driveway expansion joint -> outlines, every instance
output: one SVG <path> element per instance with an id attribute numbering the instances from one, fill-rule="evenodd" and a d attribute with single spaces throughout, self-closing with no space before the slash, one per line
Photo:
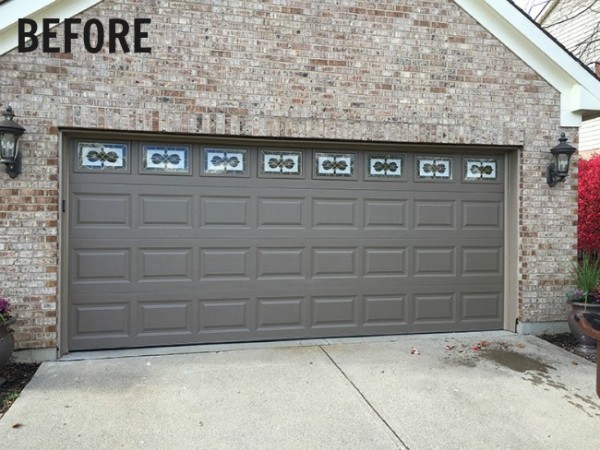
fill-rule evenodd
<path id="1" fill-rule="evenodd" d="M 368 399 L 361 391 L 358 387 L 344 371 L 337 363 L 333 358 L 326 350 L 323 345 L 319 347 L 325 354 L 331 362 L 350 384 L 360 396 L 368 406 L 376 415 L 389 430 L 394 436 L 400 445 L 402 449 L 407 450 L 411 450 L 408 446 L 391 426 L 387 421 Z"/>

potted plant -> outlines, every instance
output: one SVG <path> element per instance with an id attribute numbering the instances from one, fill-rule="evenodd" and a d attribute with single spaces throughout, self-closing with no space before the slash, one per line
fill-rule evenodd
<path id="1" fill-rule="evenodd" d="M 0 297 L 0 369 L 4 368 L 8 362 L 14 349 L 14 344 L 13 331 L 9 326 L 15 323 L 15 319 L 11 314 L 11 305 L 8 299 Z"/>
<path id="2" fill-rule="evenodd" d="M 595 353 L 596 349 L 596 339 L 588 336 L 583 332 L 579 323 L 573 319 L 577 312 L 590 312 L 600 314 L 600 258 L 595 258 L 587 254 L 583 254 L 582 258 L 578 261 L 573 270 L 573 275 L 575 279 L 575 288 L 569 290 L 566 295 L 567 301 L 571 306 L 571 311 L 568 316 L 568 324 L 570 329 L 578 343 L 575 350 L 587 355 Z"/>

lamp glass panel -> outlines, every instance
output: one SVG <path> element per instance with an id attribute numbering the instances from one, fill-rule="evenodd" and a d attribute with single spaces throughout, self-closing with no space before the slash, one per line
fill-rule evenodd
<path id="1" fill-rule="evenodd" d="M 560 173 L 567 174 L 568 172 L 569 165 L 570 155 L 566 154 L 560 154 L 558 155 L 557 156 L 557 171 Z"/>
<path id="2" fill-rule="evenodd" d="M 6 159 L 11 160 L 15 159 L 16 138 L 14 134 L 6 132 L 2 132 L 0 135 L 0 155 L 1 159 L 5 160 Z"/>

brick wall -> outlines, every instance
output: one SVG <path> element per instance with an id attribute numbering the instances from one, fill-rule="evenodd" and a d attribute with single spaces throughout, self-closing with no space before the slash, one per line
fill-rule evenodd
<path id="1" fill-rule="evenodd" d="M 13 299 L 19 319 L 16 336 L 18 348 L 40 348 L 56 346 L 58 250 L 59 128 L 78 128 L 250 136 L 520 146 L 518 299 L 507 296 L 506 302 L 519 302 L 521 321 L 563 320 L 566 314 L 563 298 L 569 264 L 576 252 L 576 176 L 569 177 L 565 184 L 551 190 L 544 182 L 549 149 L 559 136 L 559 94 L 452 1 L 296 1 L 292 0 L 146 1 L 106 0 L 82 14 L 83 19 L 120 17 L 132 22 L 135 17 L 152 18 L 146 45 L 152 47 L 152 54 L 86 53 L 81 43 L 74 43 L 72 54 L 12 53 L 0 57 L 1 107 L 12 104 L 20 124 L 28 129 L 22 140 L 24 170 L 16 181 L 0 173 L 0 236 L 1 294 Z M 565 130 L 571 138 L 576 130 Z"/>

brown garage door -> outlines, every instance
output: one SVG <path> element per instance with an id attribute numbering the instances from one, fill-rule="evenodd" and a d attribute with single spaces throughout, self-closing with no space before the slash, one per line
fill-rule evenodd
<path id="1" fill-rule="evenodd" d="M 501 329 L 503 313 L 503 154 L 492 152 L 443 153 L 421 149 L 319 145 L 296 148 L 275 144 L 262 146 L 200 143 L 139 142 L 84 139 L 73 141 L 70 146 L 68 281 L 68 333 L 70 350 L 237 341 L 429 332 Z"/>

